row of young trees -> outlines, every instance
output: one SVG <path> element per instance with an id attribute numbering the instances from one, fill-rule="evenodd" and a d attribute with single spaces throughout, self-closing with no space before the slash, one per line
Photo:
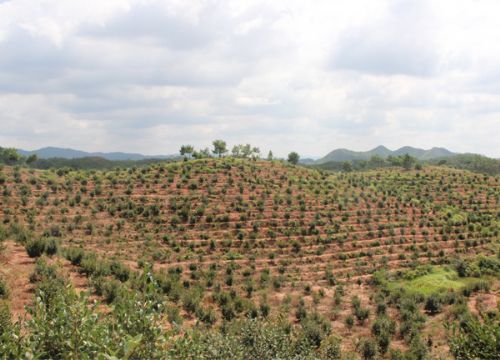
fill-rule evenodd
<path id="1" fill-rule="evenodd" d="M 229 151 L 226 142 L 223 140 L 217 139 L 212 142 L 213 149 L 212 147 L 211 151 L 208 147 L 204 149 L 197 150 L 191 145 L 182 145 L 180 149 L 180 154 L 186 158 L 193 158 L 198 159 L 203 158 L 207 158 L 212 156 L 212 154 L 218 157 L 222 157 L 226 155 Z M 260 158 L 260 149 L 256 147 L 253 147 L 249 144 L 244 145 L 240 144 L 234 146 L 231 152 L 234 157 L 249 158 Z M 270 152 L 271 156 L 272 158 L 272 152 Z"/>
<path id="2" fill-rule="evenodd" d="M 168 301 L 175 275 L 167 277 L 154 273 L 148 265 L 136 272 L 117 261 L 109 262 L 79 248 L 65 248 L 62 254 L 86 276 L 92 276 L 91 284 L 95 295 L 103 296 L 110 312 L 102 313 L 88 301 L 88 293 L 78 297 L 56 261 L 50 266 L 45 256 L 35 255 L 38 259 L 30 280 L 36 290 L 34 304 L 28 308 L 29 318 L 12 322 L 9 306 L 0 304 L 0 358 L 59 358 L 78 359 L 83 358 L 114 359 L 118 358 L 141 359 L 170 358 L 174 359 L 195 358 L 244 359 L 278 358 L 289 359 L 350 359 L 359 358 L 353 353 L 342 353 L 341 339 L 333 330 L 328 320 L 315 311 L 308 312 L 302 298 L 296 313 L 297 321 L 295 325 L 281 318 L 268 317 L 268 310 L 248 314 L 244 319 L 238 319 L 231 304 L 231 294 L 221 292 L 214 299 L 221 304 L 225 321 L 222 326 L 215 328 L 211 311 L 206 312 L 196 328 L 181 335 L 164 331 L 162 325 L 165 313 L 177 325 L 178 312 Z M 387 287 L 393 276 L 403 276 L 382 271 L 376 273 L 370 284 L 375 285 L 377 290 L 372 299 L 375 303 L 374 316 L 370 324 L 370 311 L 356 295 L 351 298 L 352 312 L 360 326 L 370 327 L 372 336 L 361 336 L 354 347 L 363 359 L 429 359 L 433 341 L 431 337 L 425 340 L 421 334 L 428 316 L 433 316 L 441 311 L 444 305 L 451 307 L 449 314 L 450 326 L 449 349 L 456 359 L 497 359 L 499 324 L 496 311 L 485 313 L 481 320 L 468 312 L 467 297 L 483 289 L 477 288 L 470 293 L 431 294 L 427 297 Z M 478 268 L 482 273 L 497 276 L 499 268 L 498 256 L 487 258 L 482 257 L 457 264 L 457 268 L 464 269 Z M 191 297 L 197 292 L 188 290 L 181 300 L 186 311 L 199 304 Z M 404 352 L 391 347 L 392 339 L 397 337 L 409 346 Z M 340 305 L 344 292 L 342 284 L 335 287 L 335 305 Z M 399 324 L 387 312 L 391 305 L 399 312 Z M 354 327 L 354 316 L 349 316 L 344 320 L 349 328 Z M 29 255 L 32 240 L 24 242 Z M 312 290 L 305 288 L 306 295 Z M 463 276 L 471 276 L 465 271 Z"/>
<path id="3" fill-rule="evenodd" d="M 205 149 L 195 150 L 194 146 L 190 145 L 182 145 L 180 148 L 180 154 L 187 159 L 193 158 L 198 159 L 212 157 L 212 155 L 219 157 L 222 157 L 229 153 L 229 149 L 226 142 L 223 140 L 217 139 L 212 142 L 212 149 L 206 148 Z M 255 160 L 261 158 L 261 153 L 260 149 L 247 143 L 248 144 L 238 144 L 233 146 L 230 152 L 232 157 L 238 158 L 251 159 Z M 291 152 L 288 156 L 288 161 L 292 164 L 297 164 L 300 158 L 299 154 L 296 152 Z M 266 159 L 270 161 L 274 159 L 273 153 L 270 149 Z"/>

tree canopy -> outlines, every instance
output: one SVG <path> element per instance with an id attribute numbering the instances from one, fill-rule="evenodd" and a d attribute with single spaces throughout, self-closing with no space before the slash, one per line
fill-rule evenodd
<path id="1" fill-rule="evenodd" d="M 187 157 L 191 157 L 194 151 L 194 147 L 191 145 L 182 145 L 180 149 L 180 154 L 183 156 L 187 155 Z"/>
<path id="2" fill-rule="evenodd" d="M 294 151 L 288 154 L 288 162 L 294 165 L 296 165 L 299 161 L 300 157 L 298 153 Z"/>
<path id="3" fill-rule="evenodd" d="M 213 141 L 213 148 L 212 152 L 220 157 L 221 157 L 226 153 L 228 152 L 227 147 L 227 145 L 225 141 L 218 139 Z"/>
<path id="4" fill-rule="evenodd" d="M 4 148 L 0 147 L 0 163 L 3 163 L 9 165 L 13 165 L 24 160 L 24 158 L 18 153 L 16 149 L 12 148 Z"/>

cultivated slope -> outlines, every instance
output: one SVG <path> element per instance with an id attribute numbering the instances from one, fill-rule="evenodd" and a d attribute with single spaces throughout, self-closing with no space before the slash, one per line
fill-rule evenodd
<path id="1" fill-rule="evenodd" d="M 207 159 L 109 171 L 39 171 L 5 167 L 0 170 L 0 239 L 7 239 L 4 248 L 0 247 L 0 274 L 11 289 L 13 314 L 21 313 L 35 285 L 30 282 L 46 270 L 23 252 L 23 243 L 28 248 L 40 236 L 60 242 L 62 251 L 48 260 L 59 265 L 78 291 L 90 289 L 94 296 L 110 304 L 123 302 L 132 293 L 152 292 L 167 302 L 165 322 L 191 327 L 200 322 L 208 326 L 237 318 L 281 315 L 296 323 L 307 318 L 331 326 L 333 333 L 342 337 L 344 351 L 355 350 L 359 336 L 369 336 L 382 305 L 387 307 L 387 315 L 402 325 L 391 335 L 394 347 L 405 349 L 411 346 L 404 311 L 392 295 L 380 295 L 381 282 L 374 284 L 371 275 L 377 270 L 414 270 L 429 277 L 434 289 L 459 288 L 472 279 L 459 280 L 453 277 L 455 270 L 442 268 L 458 258 L 469 258 L 478 253 L 492 255 L 493 244 L 499 240 L 499 179 L 455 170 L 429 167 L 417 172 L 393 168 L 363 173 L 331 174 L 281 163 L 232 159 Z M 441 315 L 422 323 L 420 333 L 433 339 L 436 355 L 448 350 Z M 491 306 L 475 305 L 471 308 L 494 309 L 498 287 L 496 281 L 491 293 L 481 295 Z M 437 270 L 418 268 L 423 264 L 435 264 Z M 150 276 L 154 276 L 156 288 L 148 287 Z M 396 276 L 396 285 L 404 281 Z M 352 322 L 352 313 L 359 320 Z"/>
<path id="2" fill-rule="evenodd" d="M 419 173 L 394 170 L 345 175 L 328 175 L 302 168 L 285 166 L 277 163 L 211 159 L 119 171 L 55 173 L 4 168 L 2 178 L 4 193 L 0 215 L 5 223 L 20 221 L 30 225 L 36 231 L 41 232 L 52 226 L 63 240 L 134 262 L 140 259 L 152 261 L 158 266 L 187 265 L 194 261 L 202 267 L 229 262 L 256 267 L 251 272 L 255 275 L 268 267 L 272 274 L 294 282 L 324 282 L 326 269 L 339 278 L 368 274 L 384 263 L 393 268 L 406 266 L 417 258 L 424 262 L 441 257 L 446 253 L 469 251 L 482 246 L 493 238 L 499 206 L 498 179 L 458 171 L 428 170 Z M 283 275 L 278 272 L 281 265 L 291 268 Z M 235 272 L 235 277 L 244 276 L 242 270 Z"/>

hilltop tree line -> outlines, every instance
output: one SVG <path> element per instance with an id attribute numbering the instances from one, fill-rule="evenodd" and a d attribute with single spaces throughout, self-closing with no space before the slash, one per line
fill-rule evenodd
<path id="1" fill-rule="evenodd" d="M 212 149 L 206 148 L 198 150 L 195 150 L 194 146 L 190 145 L 182 145 L 180 148 L 180 155 L 187 159 L 197 159 L 208 158 L 215 156 L 220 158 L 226 156 L 229 152 L 231 156 L 237 158 L 250 159 L 254 160 L 261 159 L 261 152 L 258 147 L 254 147 L 250 144 L 235 144 L 230 151 L 225 141 L 220 139 L 212 141 Z M 299 161 L 300 157 L 298 153 L 294 151 L 288 154 L 287 161 L 295 166 Z M 275 159 L 273 153 L 270 149 L 266 158 L 269 162 Z"/>

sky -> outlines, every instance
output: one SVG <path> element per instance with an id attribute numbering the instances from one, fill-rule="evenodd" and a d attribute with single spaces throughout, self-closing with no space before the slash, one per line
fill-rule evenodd
<path id="1" fill-rule="evenodd" d="M 173 154 L 185 143 L 199 148 L 209 146 L 213 139 L 224 139 L 229 144 L 250 143 L 266 154 L 269 149 L 281 157 L 293 150 L 304 156 L 321 156 L 336 148 L 368 150 L 381 144 L 393 149 L 406 145 L 425 148 L 440 146 L 458 152 L 472 152 L 500 158 L 500 20 L 500 1 L 494 0 L 301 0 L 245 1 L 188 0 L 161 1 L 149 0 L 0 0 L 0 145 L 31 150 L 46 146 L 68 147 L 90 151 L 122 151 L 149 154 Z"/>

